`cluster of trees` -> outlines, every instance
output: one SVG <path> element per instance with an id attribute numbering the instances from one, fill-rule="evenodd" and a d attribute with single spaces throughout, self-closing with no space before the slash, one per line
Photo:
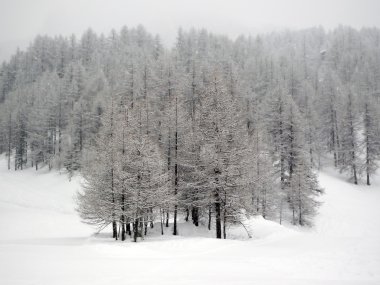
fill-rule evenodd
<path id="1" fill-rule="evenodd" d="M 78 42 L 75 37 L 38 37 L 26 52 L 18 51 L 0 70 L 0 153 L 6 153 L 8 168 L 21 169 L 28 166 L 64 169 L 70 176 L 80 170 L 87 182 L 78 198 L 80 215 L 87 222 L 101 227 L 112 224 L 114 238 L 124 240 L 129 233 L 136 240 L 159 220 L 162 234 L 172 219 L 174 236 L 180 232 L 179 220 L 191 220 L 196 227 L 202 224 L 215 231 L 217 238 L 226 238 L 229 224 L 244 224 L 248 215 L 259 214 L 265 218 L 310 226 L 318 205 L 315 197 L 321 193 L 315 172 L 326 158 L 332 160 L 336 168 L 349 173 L 353 183 L 358 184 L 363 174 L 369 186 L 380 156 L 380 29 L 356 30 L 343 26 L 327 33 L 321 28 L 292 32 L 288 31 L 253 37 L 240 37 L 233 41 L 223 36 L 216 36 L 204 30 L 179 31 L 175 46 L 170 50 L 162 46 L 158 36 L 152 36 L 140 26 L 134 29 L 122 28 L 120 32 L 112 31 L 109 36 L 97 35 L 89 29 Z"/>

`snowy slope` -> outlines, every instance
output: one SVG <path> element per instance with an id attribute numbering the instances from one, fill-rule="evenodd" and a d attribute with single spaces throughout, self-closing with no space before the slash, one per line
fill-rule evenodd
<path id="1" fill-rule="evenodd" d="M 81 184 L 78 178 L 69 182 L 66 176 L 57 173 L 37 172 L 31 169 L 20 172 L 6 171 L 5 161 L 0 161 L 0 284 L 79 284 L 248 284 L 380 284 L 380 181 L 376 181 L 372 187 L 351 185 L 328 169 L 320 174 L 320 181 L 326 192 L 314 228 L 310 230 L 286 227 L 257 217 L 251 221 L 254 238 L 249 240 L 219 240 L 205 237 L 210 234 L 205 229 L 194 229 L 192 225 L 180 224 L 180 233 L 199 235 L 203 237 L 171 236 L 168 228 L 164 237 L 154 234 L 144 241 L 136 244 L 129 242 L 116 242 L 108 237 L 108 232 L 92 237 L 93 229 L 81 223 L 75 211 L 74 194 Z"/>

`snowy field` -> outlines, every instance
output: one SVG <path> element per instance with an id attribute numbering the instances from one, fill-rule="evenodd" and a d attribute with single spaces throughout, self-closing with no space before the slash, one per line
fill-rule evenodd
<path id="1" fill-rule="evenodd" d="M 75 211 L 74 194 L 80 186 L 78 178 L 69 182 L 66 176 L 53 172 L 35 171 L 31 169 L 23 171 L 7 171 L 5 160 L 0 160 L 0 285 L 23 284 L 47 285 L 58 284 L 72 285 L 99 284 L 234 284 L 298 284 L 302 285 L 325 284 L 380 284 L 380 180 L 378 176 L 372 187 L 351 185 L 328 168 L 320 174 L 320 183 L 327 193 L 322 197 L 323 205 L 312 229 L 303 229 L 281 226 L 275 223 L 258 218 L 252 220 L 253 239 L 216 240 L 205 236 L 208 232 L 200 228 L 192 237 L 170 236 L 170 229 L 166 229 L 167 235 L 162 237 L 156 234 L 139 243 L 113 241 L 107 232 L 94 236 L 94 230 L 81 222 Z M 191 225 L 179 224 L 179 232 L 195 232 Z"/>

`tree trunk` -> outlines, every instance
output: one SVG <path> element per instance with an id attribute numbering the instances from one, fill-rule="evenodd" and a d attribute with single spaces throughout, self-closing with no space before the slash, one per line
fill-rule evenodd
<path id="1" fill-rule="evenodd" d="M 163 217 L 164 213 L 163 211 L 160 207 L 160 221 L 161 231 L 161 235 L 164 235 L 163 225 L 164 221 L 164 215 Z"/>
<path id="2" fill-rule="evenodd" d="M 175 158 L 174 173 L 175 183 L 174 188 L 175 186 L 174 193 L 175 198 L 178 192 L 178 115 L 177 96 L 175 99 L 175 105 L 176 103 L 175 110 Z M 177 235 L 177 211 L 178 207 L 176 203 L 174 207 L 174 208 L 173 235 Z"/>
<path id="3" fill-rule="evenodd" d="M 115 220 L 114 219 L 112 223 L 113 229 L 113 238 L 115 238 L 117 240 L 118 239 L 117 234 L 117 224 Z"/>
<path id="4" fill-rule="evenodd" d="M 224 208 L 223 215 L 223 238 L 226 239 L 226 211 Z"/>
<path id="5" fill-rule="evenodd" d="M 338 124 L 336 116 L 336 111 L 334 111 L 335 131 L 335 137 L 336 141 L 335 146 L 335 150 L 337 158 L 337 165 L 339 165 L 341 160 L 340 147 L 340 142 L 339 135 Z"/>
<path id="6" fill-rule="evenodd" d="M 331 102 L 330 114 L 331 124 L 332 124 L 330 133 L 331 137 L 331 141 L 332 145 L 330 146 L 332 151 L 333 151 L 334 161 L 334 166 L 337 167 L 338 167 L 338 161 L 336 143 L 335 126 L 335 119 L 333 107 Z"/>
<path id="7" fill-rule="evenodd" d="M 192 210 L 192 216 L 193 224 L 196 226 L 200 225 L 199 224 L 199 209 L 197 207 L 193 207 Z"/>
<path id="8" fill-rule="evenodd" d="M 173 226 L 173 235 L 177 235 L 178 234 L 177 231 L 177 205 L 174 206 L 174 210 L 173 221 L 174 219 Z"/>
<path id="9" fill-rule="evenodd" d="M 133 229 L 134 235 L 133 239 L 134 237 L 134 242 L 137 242 L 138 232 L 138 219 L 135 219 L 135 220 L 133 224 Z"/>
<path id="10" fill-rule="evenodd" d="M 299 179 L 298 188 L 298 197 L 299 203 L 298 207 L 299 215 L 299 223 L 302 227 L 304 225 L 302 213 L 302 207 L 301 190 L 301 184 Z"/>
<path id="11" fill-rule="evenodd" d="M 12 135 L 11 114 L 9 116 L 9 124 L 8 141 L 8 170 L 12 169 L 11 168 L 11 152 L 12 148 L 11 150 Z"/>
<path id="12" fill-rule="evenodd" d="M 166 225 L 164 226 L 169 227 L 169 210 L 167 210 L 166 215 Z"/>
<path id="13" fill-rule="evenodd" d="M 189 208 L 186 208 L 186 214 L 185 221 L 188 222 L 189 218 Z"/>
<path id="14" fill-rule="evenodd" d="M 350 127 L 351 143 L 352 153 L 351 151 L 352 165 L 352 169 L 354 177 L 354 184 L 358 185 L 357 175 L 356 164 L 355 160 L 356 160 L 355 148 L 354 137 L 355 134 L 354 133 L 353 116 L 351 112 L 352 112 L 351 107 L 351 100 L 349 101 L 350 107 Z"/>
<path id="15" fill-rule="evenodd" d="M 212 208 L 210 204 L 209 208 L 208 219 L 208 230 L 211 230 L 212 213 Z"/>
<path id="16" fill-rule="evenodd" d="M 370 122 L 368 111 L 368 104 L 365 104 L 365 116 L 366 138 L 366 176 L 367 180 L 366 182 L 368 186 L 371 185 L 370 182 L 370 166 L 369 147 L 369 120 Z"/>
<path id="17" fill-rule="evenodd" d="M 221 205 L 219 196 L 217 192 L 215 194 L 215 212 L 216 230 L 216 237 L 217 239 L 221 239 L 222 234 L 221 231 Z"/>
<path id="18" fill-rule="evenodd" d="M 354 180 L 354 184 L 358 185 L 356 184 L 358 184 L 357 173 L 356 166 L 354 162 L 353 167 Z M 354 153 L 353 156 L 355 156 Z"/>
<path id="19" fill-rule="evenodd" d="M 123 242 L 126 238 L 126 234 L 125 223 L 125 217 L 123 214 L 121 217 L 121 228 L 122 226 L 121 233 L 121 239 Z"/>

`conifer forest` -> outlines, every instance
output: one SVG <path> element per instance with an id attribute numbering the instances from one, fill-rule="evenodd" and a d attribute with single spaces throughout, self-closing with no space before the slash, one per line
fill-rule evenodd
<path id="1" fill-rule="evenodd" d="M 324 192 L 315 173 L 327 163 L 332 163 L 337 171 L 345 174 L 351 183 L 371 185 L 372 178 L 379 165 L 380 151 L 380 30 L 376 28 L 354 29 L 344 25 L 327 32 L 322 28 L 276 32 L 254 36 L 240 36 L 235 40 L 200 29 L 179 30 L 174 46 L 170 48 L 163 45 L 159 35 L 152 35 L 142 26 L 113 30 L 108 34 L 98 34 L 89 29 L 80 36 L 37 36 L 26 50 L 17 50 L 9 60 L 3 63 L 0 70 L 0 153 L 5 154 L 8 170 L 19 171 L 28 168 L 58 170 L 71 177 L 82 174 L 84 182 L 76 198 L 78 211 L 82 220 L 100 229 L 112 225 L 113 237 L 120 240 L 147 238 L 152 227 L 159 227 L 162 234 L 171 221 L 173 226 L 169 234 L 176 235 L 182 231 L 178 220 L 209 228 L 216 238 L 227 238 L 230 225 L 245 226 L 248 217 L 258 215 L 277 222 L 310 227 L 320 204 L 318 199 Z"/>

